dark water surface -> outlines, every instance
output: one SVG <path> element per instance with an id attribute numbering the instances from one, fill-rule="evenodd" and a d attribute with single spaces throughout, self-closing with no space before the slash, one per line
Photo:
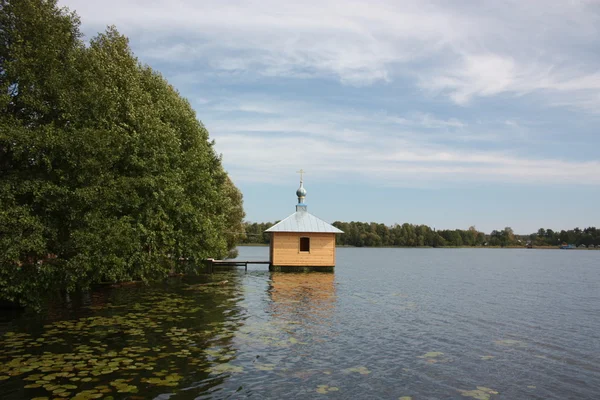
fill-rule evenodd
<path id="1" fill-rule="evenodd" d="M 307 274 L 268 273 L 266 266 L 224 270 L 193 280 L 173 280 L 161 287 L 128 286 L 100 290 L 81 300 L 54 306 L 45 316 L 3 314 L 0 324 L 0 397 L 4 399 L 43 398 L 184 399 L 233 398 L 440 399 L 600 399 L 600 251 L 457 249 L 341 249 L 337 249 L 337 266 L 334 274 L 315 273 Z M 241 247 L 240 259 L 268 259 L 268 249 L 261 247 Z"/>

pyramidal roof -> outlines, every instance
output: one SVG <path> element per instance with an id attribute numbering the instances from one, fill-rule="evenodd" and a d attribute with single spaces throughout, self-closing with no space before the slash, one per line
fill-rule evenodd
<path id="1" fill-rule="evenodd" d="M 265 231 L 268 232 L 292 232 L 315 233 L 342 233 L 344 232 L 304 210 L 299 210 Z"/>
<path id="2" fill-rule="evenodd" d="M 301 175 L 300 188 L 295 192 L 298 197 L 298 203 L 296 206 L 296 212 L 286 218 L 268 229 L 264 232 L 291 232 L 314 233 L 342 233 L 344 232 L 308 212 L 304 200 L 307 193 L 303 186 L 303 179 L 302 175 L 304 171 L 300 170 Z"/>

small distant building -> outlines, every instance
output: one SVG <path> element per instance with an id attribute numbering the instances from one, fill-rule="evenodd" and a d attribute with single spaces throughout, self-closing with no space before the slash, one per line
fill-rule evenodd
<path id="1" fill-rule="evenodd" d="M 300 186 L 296 193 L 299 201 L 296 207 L 296 212 L 265 231 L 271 233 L 270 248 L 270 271 L 333 271 L 336 257 L 336 235 L 344 232 L 311 214 L 307 210 L 307 206 L 304 202 L 307 192 L 303 186 L 302 169 L 301 172 Z"/>

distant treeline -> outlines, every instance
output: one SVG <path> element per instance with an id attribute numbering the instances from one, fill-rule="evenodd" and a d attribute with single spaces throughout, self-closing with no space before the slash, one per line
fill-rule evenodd
<path id="1" fill-rule="evenodd" d="M 551 229 L 540 228 L 537 233 L 532 234 L 528 237 L 534 245 L 543 245 L 552 246 L 562 244 L 573 244 L 578 246 L 583 245 L 588 247 L 591 245 L 600 246 L 600 229 L 593 227 L 589 227 L 582 230 L 580 228 L 576 228 L 567 231 L 563 230 L 559 231 L 554 231 Z"/>
<path id="2" fill-rule="evenodd" d="M 479 231 L 473 226 L 466 230 L 435 230 L 426 225 L 415 225 L 406 223 L 389 226 L 381 223 L 349 222 L 337 221 L 331 224 L 342 230 L 344 234 L 337 235 L 336 244 L 360 247 L 373 247 L 388 246 L 411 247 L 427 246 L 431 247 L 474 246 L 525 246 L 528 242 L 535 246 L 557 246 L 562 244 L 585 245 L 600 245 L 600 230 L 593 227 L 556 232 L 550 229 L 539 229 L 537 233 L 526 235 L 516 235 L 510 227 L 499 230 L 495 230 L 488 234 Z M 248 244 L 268 244 L 271 236 L 263 231 L 274 225 L 278 221 L 263 223 L 245 223 L 245 237 L 241 243 Z"/>

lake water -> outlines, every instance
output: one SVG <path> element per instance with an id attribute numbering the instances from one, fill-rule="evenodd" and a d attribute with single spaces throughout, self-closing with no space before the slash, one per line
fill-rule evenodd
<path id="1" fill-rule="evenodd" d="M 315 273 L 303 274 L 269 273 L 266 266 L 224 270 L 192 280 L 173 279 L 163 286 L 145 287 L 130 286 L 99 290 L 84 298 L 52 307 L 43 315 L 4 315 L 0 325 L 0 391 L 2 399 L 41 398 L 174 399 L 270 398 L 395 399 L 523 399 L 600 399 L 600 251 L 477 249 L 365 249 L 343 248 L 337 250 L 337 266 L 334 274 Z M 241 247 L 239 259 L 268 259 L 267 247 Z"/>

